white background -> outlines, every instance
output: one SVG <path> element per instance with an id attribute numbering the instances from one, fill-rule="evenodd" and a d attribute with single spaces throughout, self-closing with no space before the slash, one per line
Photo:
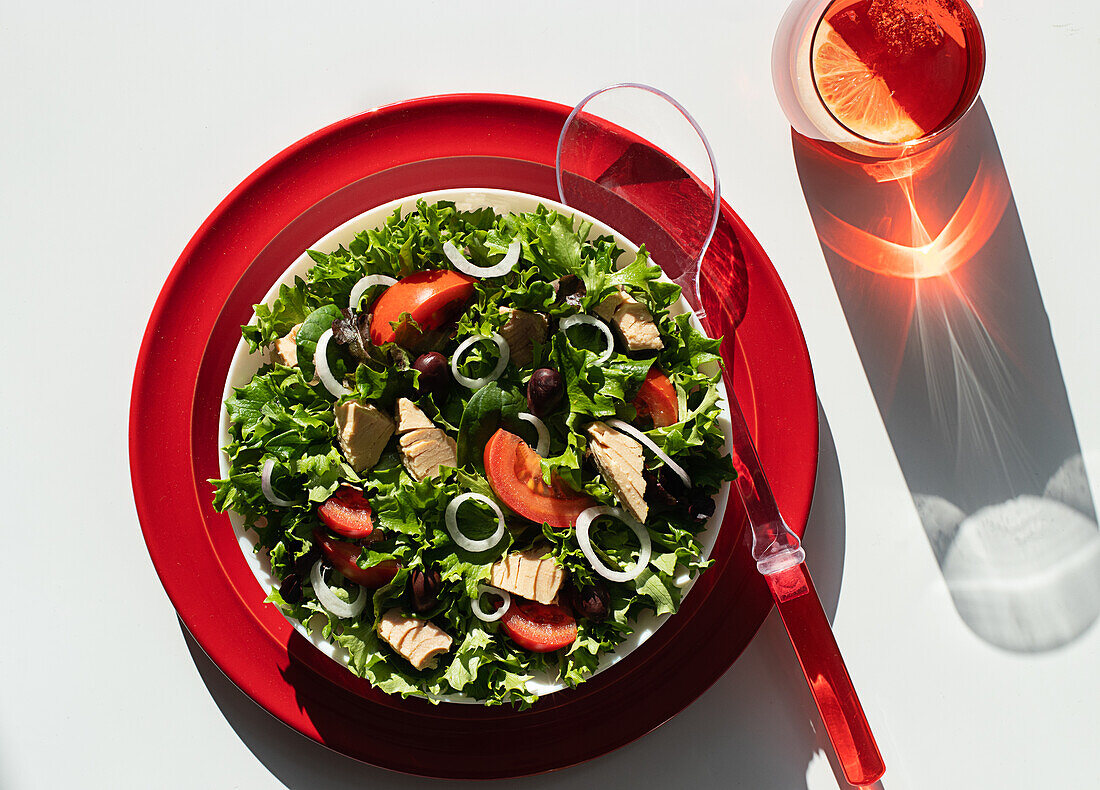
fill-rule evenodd
<path id="1" fill-rule="evenodd" d="M 330 753 L 279 724 L 236 690 L 183 634 L 142 543 L 130 489 L 126 443 L 129 392 L 140 338 L 157 292 L 187 240 L 223 196 L 272 154 L 323 125 L 378 104 L 429 94 L 464 91 L 509 92 L 573 103 L 594 87 L 625 80 L 649 82 L 676 96 L 709 131 L 729 201 L 757 235 L 787 285 L 807 336 L 823 414 L 822 469 L 807 548 L 839 640 L 885 756 L 887 789 L 1098 787 L 1100 626 L 1062 650 L 1033 656 L 1002 652 L 973 636 L 956 614 L 889 443 L 829 276 L 794 168 L 789 131 L 772 93 L 768 57 L 782 2 L 492 3 L 209 3 L 8 3 L 0 6 L 0 246 L 7 311 L 2 401 L 3 541 L 7 619 L 0 636 L 0 783 L 1 787 L 427 787 L 445 784 L 391 774 Z M 1100 368 L 1097 351 L 1096 154 L 1100 14 L 1095 3 L 999 1 L 976 5 L 990 50 L 982 94 L 1014 192 L 1093 485 L 1100 500 Z M 753 645 L 716 686 L 669 724 L 611 756 L 515 786 L 834 788 L 837 782 L 794 656 L 773 613 Z"/>

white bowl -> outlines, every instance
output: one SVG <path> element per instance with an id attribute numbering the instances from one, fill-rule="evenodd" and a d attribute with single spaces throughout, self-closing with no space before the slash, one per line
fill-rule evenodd
<path id="1" fill-rule="evenodd" d="M 432 203 L 442 200 L 453 201 L 461 211 L 491 206 L 498 214 L 532 212 L 541 204 L 548 208 L 592 223 L 592 236 L 611 235 L 629 255 L 624 257 L 632 260 L 639 247 L 596 219 L 556 202 L 519 192 L 478 188 L 462 188 L 445 190 L 410 196 L 374 208 L 346 222 L 308 248 L 330 253 L 342 245 L 347 247 L 360 231 L 379 227 L 399 207 L 404 215 L 414 210 L 418 199 Z M 252 530 L 245 530 L 242 517 L 233 512 L 228 512 L 242 551 L 265 595 L 279 585 L 272 573 L 266 552 L 256 553 L 254 547 L 257 537 Z M 598 674 L 626 657 L 649 638 L 671 615 L 658 616 L 646 611 L 636 622 L 634 632 L 613 651 L 604 656 L 594 674 Z M 232 388 L 244 386 L 268 358 L 262 350 L 251 354 L 243 339 L 239 342 L 231 363 L 223 395 L 223 403 L 232 393 Z M 716 508 L 705 529 L 698 535 L 705 557 L 709 557 L 724 517 L 730 488 L 725 482 L 716 497 Z M 315 262 L 303 251 L 302 255 L 276 280 L 262 301 L 271 305 L 281 284 L 292 284 L 296 276 L 304 278 Z M 346 666 L 349 660 L 348 651 L 321 638 L 318 627 L 313 635 L 297 621 L 287 618 L 290 624 L 325 654 Z M 528 689 L 542 696 L 567 688 L 558 678 L 548 676 L 534 678 L 528 682 Z M 725 452 L 732 453 L 732 436 L 728 416 L 728 405 L 725 382 L 719 385 L 719 401 L 723 414 L 719 421 L 726 439 Z M 230 443 L 228 416 L 223 407 L 219 429 L 219 449 Z M 686 596 L 695 582 L 684 571 L 676 580 Z M 438 698 L 442 701 L 476 703 L 480 701 L 458 694 Z M 674 314 L 690 312 L 688 304 L 681 298 L 671 307 Z M 228 458 L 219 452 L 221 475 L 228 476 Z M 696 321 L 695 328 L 704 331 Z"/>

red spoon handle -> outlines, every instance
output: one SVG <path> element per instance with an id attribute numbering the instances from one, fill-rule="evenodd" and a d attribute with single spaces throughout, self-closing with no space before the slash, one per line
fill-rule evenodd
<path id="1" fill-rule="evenodd" d="M 802 563 L 765 577 L 768 583 L 846 778 L 850 784 L 859 786 L 874 783 L 885 773 L 884 764 L 807 568 Z"/>

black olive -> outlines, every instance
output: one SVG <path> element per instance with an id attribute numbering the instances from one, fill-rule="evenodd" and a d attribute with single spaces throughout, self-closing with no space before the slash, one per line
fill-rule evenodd
<path id="1" fill-rule="evenodd" d="M 547 368 L 540 368 L 533 373 L 528 383 L 527 390 L 527 399 L 530 411 L 540 417 L 547 415 L 559 405 L 564 395 L 564 382 L 562 377 L 557 371 Z"/>
<path id="2" fill-rule="evenodd" d="M 571 603 L 576 613 L 594 622 L 601 622 L 607 617 L 610 604 L 610 595 L 602 584 L 597 583 L 592 585 L 587 585 L 582 588 L 570 587 L 570 593 Z"/>
<path id="3" fill-rule="evenodd" d="M 437 352 L 429 352 L 418 357 L 411 367 L 419 372 L 417 389 L 420 394 L 431 394 L 437 402 L 441 401 L 446 395 L 451 385 L 451 378 L 450 367 L 446 357 Z"/>
<path id="4" fill-rule="evenodd" d="M 425 612 L 433 608 L 437 603 L 439 594 L 442 584 L 441 576 L 438 570 L 431 569 L 426 572 L 420 569 L 415 569 L 410 573 L 407 589 L 413 610 L 419 613 Z"/>
<path id="5" fill-rule="evenodd" d="M 295 560 L 294 567 L 294 573 L 302 577 L 308 577 L 311 571 L 313 566 L 319 558 L 321 553 L 316 541 L 311 547 L 310 551 Z"/>
<path id="6" fill-rule="evenodd" d="M 301 577 L 294 573 L 290 573 L 282 580 L 279 590 L 281 596 L 286 603 L 294 605 L 300 603 L 302 599 L 302 586 Z"/>
<path id="7" fill-rule="evenodd" d="M 708 496 L 700 495 L 693 498 L 689 507 L 689 515 L 692 520 L 701 524 L 706 522 L 715 513 L 715 504 L 714 499 Z"/>
<path id="8" fill-rule="evenodd" d="M 575 309 L 580 310 L 582 298 L 586 292 L 586 288 L 584 283 L 580 278 L 575 275 L 567 275 L 556 281 L 555 290 L 558 301 L 571 306 Z"/>
<path id="9" fill-rule="evenodd" d="M 647 497 L 652 501 L 668 507 L 676 507 L 679 503 L 675 495 L 667 489 L 662 480 L 658 470 L 653 470 L 645 469 L 643 475 L 646 483 L 645 492 Z"/>
<path id="10" fill-rule="evenodd" d="M 663 466 L 659 469 L 658 478 L 660 483 L 664 490 L 674 499 L 679 500 L 683 498 L 687 493 L 687 487 L 681 477 L 668 466 Z M 708 499 L 713 504 L 713 501 Z"/>

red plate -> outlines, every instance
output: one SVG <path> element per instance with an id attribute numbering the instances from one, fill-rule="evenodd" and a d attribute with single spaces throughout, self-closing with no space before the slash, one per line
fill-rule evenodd
<path id="1" fill-rule="evenodd" d="M 130 425 L 131 472 L 137 508 L 151 558 L 179 615 L 204 650 L 236 685 L 284 723 L 330 748 L 381 767 L 421 775 L 457 778 L 489 778 L 525 775 L 561 768 L 604 754 L 646 733 L 679 712 L 714 682 L 742 652 L 770 610 L 771 599 L 750 558 L 738 508 L 732 506 L 713 552 L 717 562 L 697 583 L 680 611 L 628 658 L 579 688 L 549 695 L 528 711 L 404 700 L 377 692 L 318 651 L 269 605 L 240 551 L 228 518 L 212 510 L 210 478 L 218 477 L 217 429 L 223 388 L 240 329 L 272 282 L 302 251 L 339 224 L 381 203 L 418 192 L 470 185 L 510 189 L 556 199 L 553 153 L 568 107 L 528 98 L 488 95 L 455 95 L 414 100 L 374 110 L 334 124 L 296 143 L 259 168 L 218 206 L 187 245 L 158 298 L 141 347 L 132 394 Z M 735 391 L 754 429 L 762 460 L 784 514 L 799 533 L 805 528 L 817 466 L 817 404 L 808 354 L 791 304 L 769 260 L 738 216 L 723 206 L 747 260 L 751 298 L 734 353 Z"/>

